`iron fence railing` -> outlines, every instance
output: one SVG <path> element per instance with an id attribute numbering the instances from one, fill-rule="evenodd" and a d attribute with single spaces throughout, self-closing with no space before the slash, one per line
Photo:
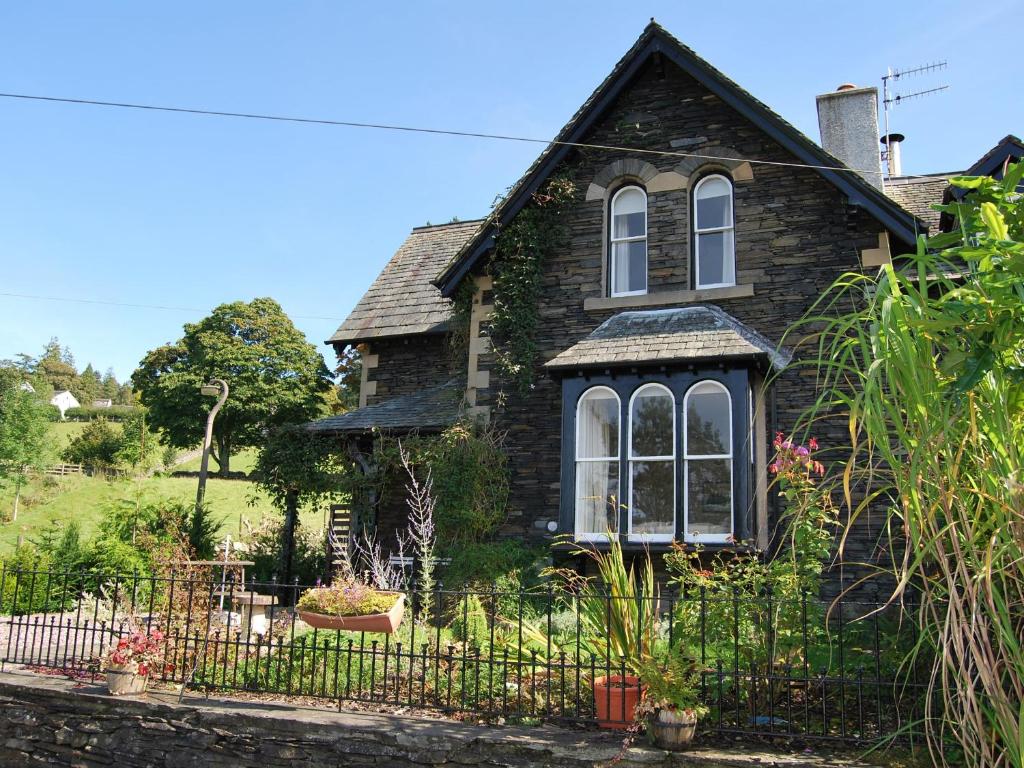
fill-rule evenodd
<path id="1" fill-rule="evenodd" d="M 304 697 L 380 707 L 432 709 L 481 719 L 594 725 L 599 695 L 606 696 L 607 719 L 627 724 L 633 716 L 612 686 L 595 695 L 594 680 L 631 674 L 626 660 L 609 654 L 609 632 L 587 631 L 572 594 L 551 586 L 527 591 L 433 589 L 427 594 L 409 589 L 407 618 L 394 635 L 316 630 L 303 623 L 292 608 L 305 587 L 294 584 L 234 580 L 180 572 L 154 577 L 6 568 L 0 571 L 0 664 L 55 669 L 74 675 L 97 674 L 102 651 L 134 627 L 159 628 L 166 636 L 166 665 L 157 679 L 196 690 Z M 844 600 L 824 603 L 806 594 L 794 599 L 704 589 L 687 595 L 663 592 L 654 608 L 659 616 L 655 649 L 681 647 L 698 662 L 700 697 L 710 710 L 698 727 L 706 735 L 745 735 L 869 744 L 918 733 L 928 687 L 906 667 L 907 652 L 917 643 L 913 622 L 902 620 L 910 611 L 867 601 Z"/>

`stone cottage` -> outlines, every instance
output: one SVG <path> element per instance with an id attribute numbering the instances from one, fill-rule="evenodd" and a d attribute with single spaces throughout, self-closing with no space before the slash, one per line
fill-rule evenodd
<path id="1" fill-rule="evenodd" d="M 846 86 L 817 98 L 824 149 L 653 22 L 496 209 L 486 219 L 415 228 L 328 343 L 339 351 L 356 345 L 363 358 L 359 409 L 315 423 L 314 430 L 347 438 L 354 450 L 367 450 L 374 429 L 396 433 L 437 431 L 465 416 L 488 420 L 503 434 L 512 472 L 511 510 L 503 534 L 539 539 L 564 534 L 600 545 L 611 530 L 629 550 L 667 548 L 674 539 L 716 548 L 768 547 L 779 510 L 768 489 L 771 435 L 789 430 L 815 396 L 813 374 L 789 367 L 783 334 L 842 272 L 876 269 L 935 225 L 930 209 L 940 187 L 885 179 L 881 170 L 876 89 Z M 532 385 L 519 390 L 500 374 L 487 324 L 496 299 L 500 234 L 555 178 L 570 179 L 575 191 L 559 213 L 564 240 L 540 262 Z M 385 530 L 401 523 L 405 505 L 397 498 L 353 513 Z M 870 560 L 878 534 L 867 516 L 846 557 Z M 468 341 L 453 362 L 451 335 L 457 331 L 459 300 L 467 301 Z M 841 427 L 817 435 L 823 446 L 842 444 Z"/>

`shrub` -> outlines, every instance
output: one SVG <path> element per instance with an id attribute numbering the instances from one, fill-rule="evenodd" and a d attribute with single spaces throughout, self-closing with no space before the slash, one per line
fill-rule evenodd
<path id="1" fill-rule="evenodd" d="M 487 590 L 501 582 L 505 582 L 500 586 L 509 587 L 514 591 L 535 586 L 540 580 L 540 572 L 548 563 L 547 549 L 542 545 L 531 546 L 517 539 L 505 539 L 490 542 L 468 543 L 447 548 L 441 555 L 450 561 L 443 571 L 444 584 L 447 589 L 470 589 Z M 515 583 L 507 583 L 510 577 Z"/>
<path id="2" fill-rule="evenodd" d="M 0 614 L 26 614 L 61 610 L 62 586 L 59 579 L 50 578 L 47 574 L 54 566 L 52 559 L 32 544 L 23 544 L 16 549 L 13 554 L 3 560 L 2 564 L 4 572 L 2 591 L 0 595 Z"/>
<path id="3" fill-rule="evenodd" d="M 281 572 L 284 521 L 279 517 L 267 517 L 254 526 L 246 520 L 243 538 L 246 549 L 247 558 L 256 564 L 247 572 L 259 582 L 268 582 Z M 295 530 L 292 572 L 301 584 L 314 584 L 326 571 L 326 533 L 324 529 L 298 525 Z"/>
<path id="4" fill-rule="evenodd" d="M 450 627 L 453 636 L 456 640 L 472 645 L 479 645 L 485 642 L 489 637 L 489 627 L 488 616 L 478 595 L 474 594 L 469 594 L 462 597 L 455 609 L 454 615 Z"/>
<path id="5" fill-rule="evenodd" d="M 116 430 L 111 427 L 107 420 L 101 418 L 90 422 L 70 443 L 62 454 L 64 460 L 72 463 L 81 464 L 91 468 L 109 468 L 115 466 L 117 462 L 117 454 L 121 446 L 121 439 Z"/>

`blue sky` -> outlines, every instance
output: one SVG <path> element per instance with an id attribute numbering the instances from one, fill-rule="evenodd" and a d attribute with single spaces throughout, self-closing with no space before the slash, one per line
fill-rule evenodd
<path id="1" fill-rule="evenodd" d="M 839 3 L 543 2 L 538 3 L 249 2 L 108 3 L 5 3 L 0 9 L 0 91 L 551 137 L 638 37 L 650 16 L 809 135 L 818 139 L 814 96 L 843 83 L 878 85 L 887 65 L 900 68 L 948 58 L 947 71 L 901 83 L 903 92 L 949 83 L 949 91 L 898 106 L 890 127 L 906 134 L 904 172 L 923 173 L 965 168 L 1006 134 L 1024 132 L 1024 105 L 1018 97 L 1015 69 L 996 41 L 1024 20 L 1019 2 Z M 80 365 L 113 366 L 119 378 L 127 377 L 147 350 L 180 336 L 182 323 L 197 320 L 218 303 L 261 296 L 275 297 L 317 345 L 331 334 L 413 225 L 481 216 L 537 155 L 538 146 L 506 142 L 131 111 L 0 99 L 0 292 L 194 308 L 187 312 L 40 301 L 0 296 L 0 358 L 39 351 L 52 335 L 71 347 Z"/>

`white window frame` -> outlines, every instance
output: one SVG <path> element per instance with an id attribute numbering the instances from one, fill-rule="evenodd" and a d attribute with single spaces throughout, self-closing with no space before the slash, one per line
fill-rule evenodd
<path id="1" fill-rule="evenodd" d="M 736 285 L 735 229 L 735 216 L 734 207 L 735 201 L 734 186 L 731 179 L 722 174 L 711 174 L 704 177 L 695 185 L 692 198 L 693 202 L 694 258 L 695 289 L 699 290 L 724 287 L 730 287 Z M 700 235 L 728 231 L 732 234 L 730 252 L 723 255 L 726 262 L 723 266 L 722 272 L 723 276 L 730 270 L 725 269 L 731 261 L 732 281 L 706 284 L 702 283 L 700 277 Z M 701 187 L 711 179 L 719 179 L 725 182 L 729 188 L 729 208 L 728 225 L 722 226 L 700 228 L 697 202 Z"/>
<path id="2" fill-rule="evenodd" d="M 646 295 L 648 291 L 648 267 L 649 263 L 648 234 L 648 197 L 646 191 L 642 186 L 635 184 L 626 184 L 613 195 L 609 209 L 608 232 L 609 251 L 608 266 L 608 284 L 610 297 L 621 297 L 639 295 Z M 615 291 L 616 261 L 616 244 L 636 242 L 645 242 L 644 286 L 643 290 L 625 291 Z M 637 190 L 642 194 L 644 202 L 644 235 L 619 238 L 614 237 L 615 228 L 614 223 L 616 203 L 619 196 L 629 190 Z"/>
<path id="3" fill-rule="evenodd" d="M 621 400 L 617 392 L 610 387 L 600 385 L 587 388 L 577 400 L 574 442 L 574 497 L 573 504 L 574 526 L 574 538 L 578 541 L 608 541 L 608 534 L 581 530 L 578 505 L 581 493 L 579 486 L 581 479 L 579 468 L 580 463 L 613 462 L 618 469 L 618 478 L 619 498 L 617 502 L 614 533 L 618 533 L 619 525 L 619 505 L 621 505 L 622 473 L 620 454 L 613 457 L 580 457 L 581 408 L 584 402 L 589 395 L 599 391 L 611 394 L 616 404 L 617 437 L 616 442 L 617 448 L 621 454 L 622 426 Z"/>
<path id="4" fill-rule="evenodd" d="M 677 522 L 677 486 L 676 411 L 675 396 L 669 388 L 663 384 L 651 382 L 640 386 L 631 395 L 627 412 L 629 433 L 628 440 L 627 466 L 629 495 L 627 540 L 633 542 L 670 542 L 674 540 Z M 673 515 L 671 532 L 667 534 L 636 534 L 632 533 L 633 519 L 633 463 L 640 461 L 671 461 L 672 466 L 673 488 L 672 507 Z M 672 454 L 663 456 L 635 456 L 633 449 L 633 407 L 635 399 L 643 392 L 650 389 L 660 389 L 672 402 L 671 423 L 672 434 L 671 438 Z M 620 489 L 623 482 L 620 477 Z"/>
<path id="5" fill-rule="evenodd" d="M 732 396 L 727 387 L 720 382 L 712 379 L 705 379 L 696 382 L 690 386 L 684 398 L 682 407 L 683 417 L 683 449 L 684 521 L 684 541 L 688 543 L 732 543 L 735 532 L 735 481 L 733 426 L 733 409 Z M 730 498 L 729 529 L 728 534 L 694 534 L 690 533 L 689 510 L 689 465 L 691 461 L 710 460 L 722 460 L 729 459 L 729 494 Z M 729 405 L 728 409 L 729 419 L 728 438 L 729 452 L 725 454 L 690 455 L 688 443 L 688 409 L 690 396 L 702 387 L 706 390 L 708 386 L 719 389 L 726 394 Z"/>

